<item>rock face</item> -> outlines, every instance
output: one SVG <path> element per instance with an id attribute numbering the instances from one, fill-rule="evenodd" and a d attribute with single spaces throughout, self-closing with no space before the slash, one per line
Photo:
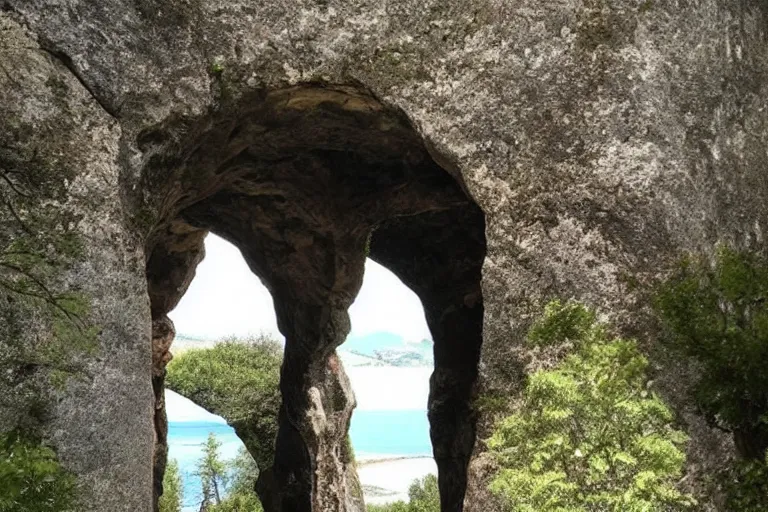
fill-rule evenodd
<path id="1" fill-rule="evenodd" d="M 157 501 L 163 493 L 163 479 L 167 462 L 168 452 L 167 438 L 168 434 L 168 423 L 164 399 L 166 367 L 171 358 L 170 348 L 175 336 L 175 329 L 172 321 L 166 315 L 152 320 L 152 384 L 154 396 L 154 409 L 155 445 L 153 457 L 153 497 L 155 504 L 156 512 L 160 509 Z"/>
<path id="2" fill-rule="evenodd" d="M 482 443 L 476 443 L 475 393 L 510 394 L 517 390 L 525 364 L 518 342 L 545 299 L 556 296 L 578 298 L 607 312 L 626 333 L 651 344 L 655 330 L 647 315 L 645 287 L 685 250 L 709 250 L 717 240 L 762 250 L 766 217 L 768 6 L 758 0 L 475 1 L 373 1 L 127 0 L 111 1 L 2 0 L 0 8 L 0 222 L 0 430 L 35 429 L 82 482 L 83 511 L 149 512 L 162 470 L 162 430 L 158 394 L 165 341 L 158 329 L 190 283 L 209 230 L 231 240 L 272 292 L 286 347 L 275 477 L 281 511 L 351 511 L 363 508 L 353 498 L 344 443 L 354 400 L 334 351 L 350 330 L 347 310 L 360 286 L 366 254 L 388 266 L 420 295 L 436 343 L 429 409 L 444 510 L 492 510 L 484 492 Z M 721 455 L 701 449 L 709 435 L 683 401 L 681 367 L 664 370 L 658 384 L 684 416 L 693 437 L 692 465 L 707 470 Z"/>

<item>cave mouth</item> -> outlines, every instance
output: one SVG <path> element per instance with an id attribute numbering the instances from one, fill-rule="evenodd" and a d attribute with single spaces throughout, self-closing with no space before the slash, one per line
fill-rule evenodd
<path id="1" fill-rule="evenodd" d="M 438 471 L 442 510 L 461 510 L 466 486 L 466 473 L 475 438 L 475 412 L 472 405 L 482 339 L 483 308 L 480 281 L 485 250 L 484 215 L 463 187 L 460 175 L 438 165 L 419 135 L 401 112 L 387 108 L 365 91 L 352 87 L 302 86 L 256 93 L 199 120 L 176 120 L 140 135 L 139 144 L 145 156 L 144 193 L 153 222 L 146 244 L 148 288 L 151 306 L 153 338 L 153 383 L 156 395 L 156 428 L 155 495 L 160 493 L 165 456 L 162 393 L 165 366 L 175 330 L 167 315 L 185 292 L 204 253 L 203 240 L 211 232 L 238 246 L 251 271 L 259 277 L 272 295 L 279 328 L 286 341 L 280 381 L 282 401 L 279 417 L 274 470 L 265 511 L 363 511 L 352 455 L 346 441 L 354 400 L 348 379 L 335 351 L 350 331 L 348 310 L 361 286 L 366 256 L 388 268 L 420 297 L 434 342 L 435 369 L 430 380 L 429 412 L 430 436 Z"/>

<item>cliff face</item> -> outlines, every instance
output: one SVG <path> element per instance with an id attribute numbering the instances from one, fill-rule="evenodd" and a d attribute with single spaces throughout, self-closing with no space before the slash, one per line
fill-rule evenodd
<path id="1" fill-rule="evenodd" d="M 517 343 L 544 298 L 574 297 L 610 313 L 628 334 L 652 340 L 643 291 L 671 259 L 689 249 L 708 250 L 719 239 L 761 250 L 766 220 L 767 7 L 757 0 L 645 1 L 397 1 L 385 2 L 120 0 L 111 2 L 32 0 L 4 0 L 0 6 L 0 338 L 0 430 L 33 429 L 57 450 L 61 462 L 81 479 L 87 511 L 151 511 L 156 428 L 153 375 L 158 386 L 165 340 L 153 365 L 152 329 L 177 302 L 192 277 L 204 235 L 211 230 L 238 244 L 249 264 L 273 292 L 281 330 L 287 337 L 275 476 L 284 496 L 283 510 L 354 510 L 344 478 L 343 446 L 354 397 L 333 387 L 345 378 L 331 357 L 350 329 L 346 311 L 359 288 L 366 254 L 390 267 L 421 296 L 435 340 L 436 371 L 431 383 L 430 414 L 444 510 L 461 510 L 472 447 L 478 452 L 469 476 L 482 474 L 482 445 L 475 445 L 474 393 L 514 393 L 525 363 Z M 681 400 L 679 369 L 671 367 L 659 385 L 685 415 L 697 446 L 710 438 Z M 466 510 L 484 507 L 482 478 L 472 479 Z M 692 460 L 705 467 L 710 461 L 693 448 Z"/>

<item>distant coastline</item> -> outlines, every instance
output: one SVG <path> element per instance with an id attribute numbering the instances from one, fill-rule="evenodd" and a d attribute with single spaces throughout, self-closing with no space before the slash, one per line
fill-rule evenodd
<path id="1" fill-rule="evenodd" d="M 357 467 L 370 466 L 377 464 L 388 463 L 407 460 L 432 459 L 432 456 L 427 455 L 411 456 L 407 456 L 369 455 L 364 455 L 356 459 Z"/>

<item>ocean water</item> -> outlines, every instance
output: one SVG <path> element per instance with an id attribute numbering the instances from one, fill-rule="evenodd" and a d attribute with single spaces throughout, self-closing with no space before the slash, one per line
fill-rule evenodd
<path id="1" fill-rule="evenodd" d="M 350 430 L 351 441 L 358 459 L 406 456 L 431 456 L 431 447 L 429 436 L 429 426 L 425 410 L 357 410 L 353 414 Z M 222 419 L 203 411 L 197 416 L 189 414 L 185 417 L 175 413 L 182 399 L 176 397 L 169 400 L 174 406 L 169 408 L 169 459 L 176 459 L 179 464 L 183 478 L 185 512 L 192 512 L 200 502 L 200 479 L 194 474 L 196 465 L 202 455 L 202 447 L 209 433 L 214 433 L 222 445 L 220 450 L 223 458 L 229 460 L 235 457 L 242 444 L 232 428 L 225 424 Z M 174 421 L 174 416 L 180 417 L 186 421 Z"/>
<path id="2" fill-rule="evenodd" d="M 358 458 L 366 458 L 382 456 L 432 456 L 432 451 L 426 410 L 360 410 L 353 413 L 350 429 L 350 435 L 353 447 Z"/>

